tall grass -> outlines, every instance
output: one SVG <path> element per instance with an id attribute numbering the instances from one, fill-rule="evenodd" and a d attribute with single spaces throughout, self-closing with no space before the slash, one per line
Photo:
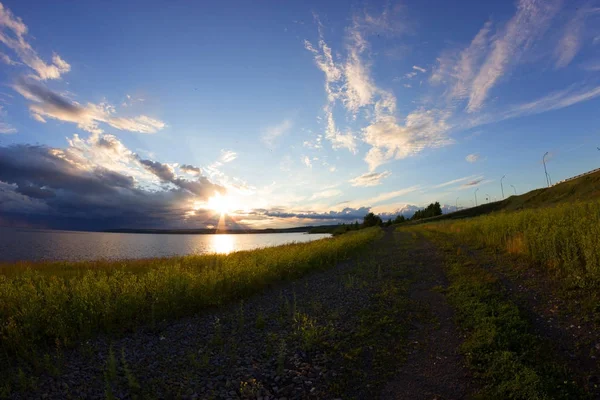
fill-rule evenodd
<path id="1" fill-rule="evenodd" d="M 490 247 L 516 254 L 523 255 L 568 279 L 573 283 L 582 286 L 591 286 L 600 282 L 600 202 L 565 204 L 550 208 L 543 208 L 512 212 L 504 212 L 453 222 L 443 222 L 427 224 L 423 228 L 455 234 L 462 240 L 476 245 Z"/>
<path id="2" fill-rule="evenodd" d="M 379 227 L 351 233 L 334 238 L 222 255 L 202 255 L 170 258 L 113 262 L 106 261 L 71 263 L 24 263 L 0 266 L 0 337 L 1 343 L 0 364 L 4 365 L 16 356 L 27 358 L 35 357 L 35 350 L 46 344 L 66 346 L 97 332 L 123 331 L 160 320 L 179 317 L 245 297 L 281 280 L 292 279 L 312 270 L 328 267 L 362 249 L 381 234 Z"/>

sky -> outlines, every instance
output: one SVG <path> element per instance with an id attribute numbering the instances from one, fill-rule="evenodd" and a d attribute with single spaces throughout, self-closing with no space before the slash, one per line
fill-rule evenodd
<path id="1" fill-rule="evenodd" d="M 355 221 L 371 211 L 388 218 L 439 201 L 447 212 L 546 186 L 543 155 L 552 183 L 600 167 L 600 1 L 521 0 L 496 2 L 425 0 L 418 1 L 168 2 L 149 1 L 103 2 L 48 2 L 13 0 L 0 2 L 0 225 L 67 229 L 248 227 L 257 228 L 328 224 Z"/>

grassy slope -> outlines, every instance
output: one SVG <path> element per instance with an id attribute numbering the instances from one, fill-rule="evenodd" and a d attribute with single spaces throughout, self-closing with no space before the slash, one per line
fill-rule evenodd
<path id="1" fill-rule="evenodd" d="M 514 211 L 518 210 L 552 206 L 564 203 L 580 201 L 594 200 L 600 198 L 600 171 L 571 181 L 558 184 L 549 188 L 537 189 L 518 196 L 511 196 L 502 201 L 493 202 L 447 214 L 419 221 L 419 222 L 442 221 L 440 220 L 467 218 L 487 214 L 498 211 Z"/>

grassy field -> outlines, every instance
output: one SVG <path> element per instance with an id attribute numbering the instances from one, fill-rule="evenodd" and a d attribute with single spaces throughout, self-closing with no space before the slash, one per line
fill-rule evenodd
<path id="1" fill-rule="evenodd" d="M 350 233 L 335 238 L 234 253 L 227 255 L 203 255 L 182 257 L 114 262 L 105 261 L 73 263 L 58 262 L 42 263 L 22 263 L 0 266 L 0 364 L 8 367 L 16 357 L 32 361 L 40 359 L 47 346 L 62 348 L 99 332 L 120 332 L 129 330 L 141 325 L 183 316 L 249 296 L 279 281 L 296 278 L 312 270 L 329 267 L 361 250 L 381 235 L 379 227 Z"/>
<path id="2" fill-rule="evenodd" d="M 574 399 L 587 398 L 571 377 L 561 362 L 556 359 L 547 341 L 535 334 L 533 327 L 525 314 L 508 296 L 497 276 L 460 251 L 449 241 L 444 233 L 433 231 L 423 225 L 412 228 L 413 232 L 420 233 L 436 244 L 445 253 L 446 271 L 450 284 L 445 292 L 451 304 L 456 311 L 456 319 L 465 333 L 465 340 L 461 348 L 468 364 L 482 384 L 482 391 L 477 398 L 494 399 Z"/>
<path id="3" fill-rule="evenodd" d="M 522 255 L 559 276 L 571 285 L 579 287 L 595 287 L 600 281 L 600 201 L 578 202 L 549 207 L 511 212 L 500 212 L 469 219 L 424 224 L 422 228 L 451 234 L 462 241 L 479 246 L 489 247 L 515 254 Z"/>

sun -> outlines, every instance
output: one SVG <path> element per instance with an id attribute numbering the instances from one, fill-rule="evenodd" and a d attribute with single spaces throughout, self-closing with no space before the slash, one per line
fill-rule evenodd
<path id="1" fill-rule="evenodd" d="M 207 203 L 207 207 L 222 215 L 228 214 L 232 212 L 234 208 L 234 203 L 233 199 L 229 196 L 224 196 L 218 193 L 216 193 L 213 197 L 209 198 Z"/>

